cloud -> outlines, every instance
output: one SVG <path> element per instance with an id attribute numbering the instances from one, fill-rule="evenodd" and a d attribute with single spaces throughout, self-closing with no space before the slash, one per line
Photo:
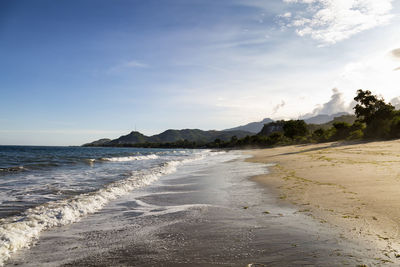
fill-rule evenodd
<path id="1" fill-rule="evenodd" d="M 136 60 L 130 60 L 132 61 L 127 61 L 111 67 L 110 69 L 109 67 L 108 73 L 118 73 L 128 69 L 138 68 L 140 69 L 149 68 L 149 65 L 146 64 Z"/>
<path id="2" fill-rule="evenodd" d="M 273 110 L 272 115 L 276 114 L 278 110 L 284 107 L 286 103 L 285 102 L 283 99 L 280 104 L 277 104 L 277 105 L 273 107 Z"/>
<path id="3" fill-rule="evenodd" d="M 398 111 L 400 108 L 400 96 L 398 97 L 396 97 L 391 100 L 390 102 Z"/>
<path id="4" fill-rule="evenodd" d="M 400 48 L 396 48 L 398 49 L 393 49 L 391 52 L 392 56 L 398 59 L 400 59 Z"/>
<path id="5" fill-rule="evenodd" d="M 324 45 L 337 43 L 363 31 L 374 28 L 378 26 L 387 24 L 393 16 L 391 13 L 392 7 L 392 0 L 302 0 L 282 0 L 290 4 L 303 4 L 307 5 L 307 10 L 298 10 L 291 15 L 284 24 L 287 27 L 292 27 L 296 29 L 296 33 L 300 36 L 308 36 Z M 284 18 L 284 15 L 279 16 Z"/>
<path id="6" fill-rule="evenodd" d="M 121 65 L 122 67 L 129 68 L 145 68 L 150 67 L 146 64 L 142 63 L 138 61 L 131 61 L 127 62 Z"/>
<path id="7" fill-rule="evenodd" d="M 284 18 L 291 18 L 292 17 L 292 13 L 291 12 L 287 12 L 281 15 L 280 16 Z"/>
<path id="8" fill-rule="evenodd" d="M 400 59 L 400 48 L 396 48 L 398 49 L 393 49 L 391 52 L 392 56 L 396 58 Z"/>
<path id="9" fill-rule="evenodd" d="M 393 49 L 390 53 L 393 58 L 397 60 L 400 60 L 400 48 L 396 48 L 398 49 Z M 393 69 L 395 71 L 400 70 L 400 67 L 397 67 Z"/>
<path id="10" fill-rule="evenodd" d="M 353 102 L 347 105 L 342 94 L 337 88 L 333 88 L 335 89 L 332 89 L 332 95 L 329 101 L 321 105 L 319 105 L 310 113 L 300 116 L 301 119 L 305 119 L 318 115 L 330 115 L 342 112 L 352 112 L 352 109 L 355 105 L 355 103 Z"/>

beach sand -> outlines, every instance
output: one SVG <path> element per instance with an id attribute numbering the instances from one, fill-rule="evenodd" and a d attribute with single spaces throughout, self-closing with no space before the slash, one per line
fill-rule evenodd
<path id="1" fill-rule="evenodd" d="M 340 230 L 342 238 L 348 238 L 378 249 L 382 254 L 376 258 L 382 263 L 397 264 L 400 256 L 399 224 L 400 220 L 400 140 L 363 143 L 331 143 L 308 145 L 288 146 L 269 149 L 252 150 L 247 152 L 254 156 L 249 161 L 263 163 L 274 163 L 270 174 L 258 176 L 252 179 L 261 183 L 273 190 L 282 201 L 296 205 L 299 212 L 306 214 L 323 223 L 327 223 Z"/>

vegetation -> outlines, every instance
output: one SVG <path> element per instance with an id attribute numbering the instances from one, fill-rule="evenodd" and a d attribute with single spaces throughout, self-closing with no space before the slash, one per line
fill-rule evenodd
<path id="1" fill-rule="evenodd" d="M 336 118 L 331 122 L 321 125 L 312 124 L 308 125 L 302 120 L 279 121 L 266 124 L 259 134 L 239 139 L 231 140 L 228 142 L 214 142 L 206 145 L 209 147 L 218 147 L 222 148 L 229 147 L 266 147 L 306 143 L 315 143 L 345 140 L 378 140 L 396 138 L 400 138 L 400 111 L 395 109 L 390 103 L 386 103 L 383 99 L 376 96 L 366 89 L 366 91 L 359 89 L 354 99 L 358 104 L 354 107 L 355 115 L 346 115 Z"/>
<path id="2" fill-rule="evenodd" d="M 396 133 L 395 129 L 397 124 L 394 119 L 399 117 L 399 111 L 395 111 L 395 108 L 390 104 L 385 103 L 383 99 L 380 99 L 369 91 L 357 90 L 358 95 L 354 98 L 358 103 L 354 109 L 359 122 L 365 123 L 366 127 L 364 131 L 365 137 L 370 138 L 387 138 L 394 137 Z"/>
<path id="3" fill-rule="evenodd" d="M 355 116 L 351 115 L 346 115 L 335 118 L 333 121 L 321 125 L 311 124 L 307 124 L 302 120 L 290 120 L 286 121 L 282 120 L 265 124 L 262 130 L 256 135 L 241 131 L 229 132 L 208 131 L 194 130 L 169 130 L 155 136 L 147 137 L 137 132 L 133 132 L 118 139 L 103 143 L 106 140 L 100 140 L 93 143 L 97 146 L 111 146 L 134 147 L 157 148 L 230 148 L 257 147 L 268 147 L 294 144 L 327 142 L 345 140 L 380 139 L 400 138 L 400 111 L 395 109 L 395 107 L 374 95 L 368 90 L 364 91 L 360 89 L 354 99 L 357 103 L 354 108 L 355 112 Z M 215 138 L 213 142 L 210 138 Z"/>

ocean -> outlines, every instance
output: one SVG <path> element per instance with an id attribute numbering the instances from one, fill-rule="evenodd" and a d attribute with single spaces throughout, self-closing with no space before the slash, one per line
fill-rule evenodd
<path id="1" fill-rule="evenodd" d="M 263 266 L 248 264 L 259 263 L 268 266 L 291 266 L 306 265 L 331 266 L 354 265 L 374 262 L 374 256 L 363 245 L 341 237 L 339 230 L 315 220 L 295 207 L 281 202 L 275 192 L 252 181 L 251 177 L 268 173 L 269 165 L 246 162 L 247 155 L 241 151 L 225 151 L 170 149 L 55 147 L 0 146 L 0 266 L 227 266 Z"/>
<path id="2" fill-rule="evenodd" d="M 29 245 L 44 230 L 73 223 L 88 215 L 101 210 L 109 201 L 114 200 L 136 189 L 150 184 L 164 175 L 175 172 L 177 166 L 209 156 L 216 153 L 207 150 L 163 149 L 119 148 L 56 147 L 21 146 L 0 146 L 0 265 L 8 259 L 12 253 Z"/>

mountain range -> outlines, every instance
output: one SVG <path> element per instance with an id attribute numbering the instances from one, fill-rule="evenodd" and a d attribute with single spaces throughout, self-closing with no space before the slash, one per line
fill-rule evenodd
<path id="1" fill-rule="evenodd" d="M 241 131 L 245 131 L 250 132 L 256 134 L 260 132 L 264 125 L 274 121 L 275 120 L 273 120 L 269 118 L 264 118 L 264 119 L 258 122 L 252 122 L 245 125 L 240 126 L 228 129 L 222 130 L 225 131 L 237 131 L 237 130 Z"/>
<path id="2" fill-rule="evenodd" d="M 350 125 L 354 123 L 356 119 L 356 115 L 351 115 L 347 113 L 339 113 L 334 115 L 320 115 L 316 117 L 310 118 L 310 120 L 306 120 L 308 131 L 312 132 L 320 128 L 326 130 L 333 127 L 334 123 L 340 122 L 344 122 L 350 124 Z M 278 132 L 283 132 L 284 121 L 275 121 L 264 125 L 263 129 L 257 134 L 260 135 L 268 136 L 273 133 Z M 331 120 L 327 122 L 323 123 L 307 123 L 307 121 L 312 122 L 319 122 L 324 121 L 331 118 L 331 116 L 336 116 Z"/>
<path id="3" fill-rule="evenodd" d="M 210 130 L 206 131 L 198 129 L 188 129 L 176 130 L 170 129 L 156 135 L 148 136 L 136 131 L 133 131 L 116 139 L 112 140 L 105 138 L 89 143 L 82 145 L 85 146 L 120 146 L 136 144 L 153 143 L 171 143 L 183 141 L 185 140 L 190 142 L 205 143 L 212 142 L 217 139 L 224 141 L 230 140 L 234 136 L 240 139 L 244 137 L 254 135 L 260 133 L 265 125 L 272 124 L 273 120 L 269 118 L 265 118 L 258 122 L 252 122 L 245 125 L 223 130 L 222 131 Z M 331 127 L 334 121 L 344 121 L 350 123 L 354 122 L 356 116 L 345 113 L 338 113 L 331 115 L 318 115 L 304 120 L 310 126 L 308 127 L 315 129 L 322 127 Z"/>
<path id="4" fill-rule="evenodd" d="M 133 131 L 130 133 L 113 140 L 105 139 L 101 139 L 88 144 L 84 144 L 84 146 L 119 146 L 135 144 L 152 143 L 172 143 L 186 140 L 190 142 L 205 143 L 212 142 L 217 139 L 224 141 L 230 140 L 234 135 L 238 138 L 242 138 L 250 135 L 254 135 L 254 133 L 243 131 L 235 130 L 237 131 L 219 131 L 213 130 L 205 131 L 197 129 L 192 129 L 174 130 L 170 129 L 156 135 L 150 136 L 143 135 L 141 132 Z"/>
<path id="5" fill-rule="evenodd" d="M 252 122 L 245 125 L 243 125 L 236 127 L 223 130 L 224 131 L 235 131 L 237 130 L 250 132 L 256 134 L 260 132 L 263 129 L 264 125 L 272 122 L 275 120 L 268 118 L 264 118 L 264 119 L 258 122 Z M 334 114 L 330 115 L 325 114 L 321 114 L 308 118 L 304 120 L 307 124 L 323 124 L 332 121 L 335 117 L 339 117 L 343 115 L 349 115 L 348 113 L 344 112 Z"/>
<path id="6" fill-rule="evenodd" d="M 323 124 L 334 120 L 334 118 L 343 116 L 344 115 L 350 115 L 349 113 L 345 112 L 339 112 L 341 113 L 337 113 L 330 115 L 324 114 L 320 114 L 303 120 L 308 124 Z"/>

